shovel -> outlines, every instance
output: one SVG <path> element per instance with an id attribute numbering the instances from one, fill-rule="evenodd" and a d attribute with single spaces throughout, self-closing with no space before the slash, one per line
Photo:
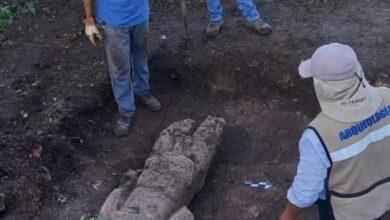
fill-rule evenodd
<path id="1" fill-rule="evenodd" d="M 189 39 L 188 26 L 187 11 L 186 4 L 186 0 L 180 0 L 180 3 L 183 17 L 184 23 L 185 35 L 184 37 L 186 41 Z"/>

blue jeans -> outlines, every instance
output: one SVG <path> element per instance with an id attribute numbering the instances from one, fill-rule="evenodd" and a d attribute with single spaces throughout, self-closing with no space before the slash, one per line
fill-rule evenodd
<path id="1" fill-rule="evenodd" d="M 251 22 L 261 18 L 260 12 L 257 10 L 256 6 L 253 2 L 253 0 L 236 0 L 236 4 L 248 22 Z M 222 10 L 221 0 L 206 0 L 207 7 L 212 21 L 217 22 L 215 21 L 220 21 L 223 19 Z"/>
<path id="2" fill-rule="evenodd" d="M 115 27 L 105 24 L 102 25 L 102 30 L 106 53 L 114 96 L 119 109 L 119 113 L 127 117 L 132 117 L 135 112 L 135 96 L 148 93 L 150 89 L 149 82 L 148 55 L 148 21 L 128 28 L 121 28 Z"/>

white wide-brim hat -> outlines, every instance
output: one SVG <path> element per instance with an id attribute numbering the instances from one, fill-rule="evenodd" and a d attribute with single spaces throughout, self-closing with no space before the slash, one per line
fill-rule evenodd
<path id="1" fill-rule="evenodd" d="M 334 43 L 322 46 L 316 50 L 311 59 L 301 62 L 299 69 L 299 74 L 304 78 L 313 77 L 315 91 L 323 113 L 331 118 L 341 122 L 351 123 L 361 121 L 373 115 L 382 105 L 383 99 L 377 89 L 369 84 L 366 79 L 364 73 L 355 53 L 351 47 L 337 43 Z"/>

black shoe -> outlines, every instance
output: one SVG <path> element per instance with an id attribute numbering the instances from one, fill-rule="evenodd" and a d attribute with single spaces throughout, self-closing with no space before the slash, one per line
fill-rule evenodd
<path id="1" fill-rule="evenodd" d="M 159 101 L 150 93 L 147 93 L 143 95 L 137 95 L 136 98 L 144 105 L 150 110 L 153 111 L 157 111 L 161 110 L 162 107 Z"/>
<path id="2" fill-rule="evenodd" d="M 119 137 L 123 137 L 127 135 L 129 133 L 131 125 L 132 119 L 131 117 L 127 117 L 119 114 L 118 113 L 115 125 L 114 130 L 115 135 Z"/>

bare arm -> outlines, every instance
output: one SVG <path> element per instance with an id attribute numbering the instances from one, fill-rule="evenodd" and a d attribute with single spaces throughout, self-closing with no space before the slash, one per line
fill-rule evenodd
<path id="1" fill-rule="evenodd" d="M 288 202 L 284 211 L 280 217 L 279 220 L 296 220 L 299 216 L 303 209 L 296 206 L 289 202 Z"/>
<path id="2" fill-rule="evenodd" d="M 95 20 L 93 16 L 93 0 L 83 0 L 83 3 L 85 15 L 85 23 L 88 25 L 95 25 Z"/>

